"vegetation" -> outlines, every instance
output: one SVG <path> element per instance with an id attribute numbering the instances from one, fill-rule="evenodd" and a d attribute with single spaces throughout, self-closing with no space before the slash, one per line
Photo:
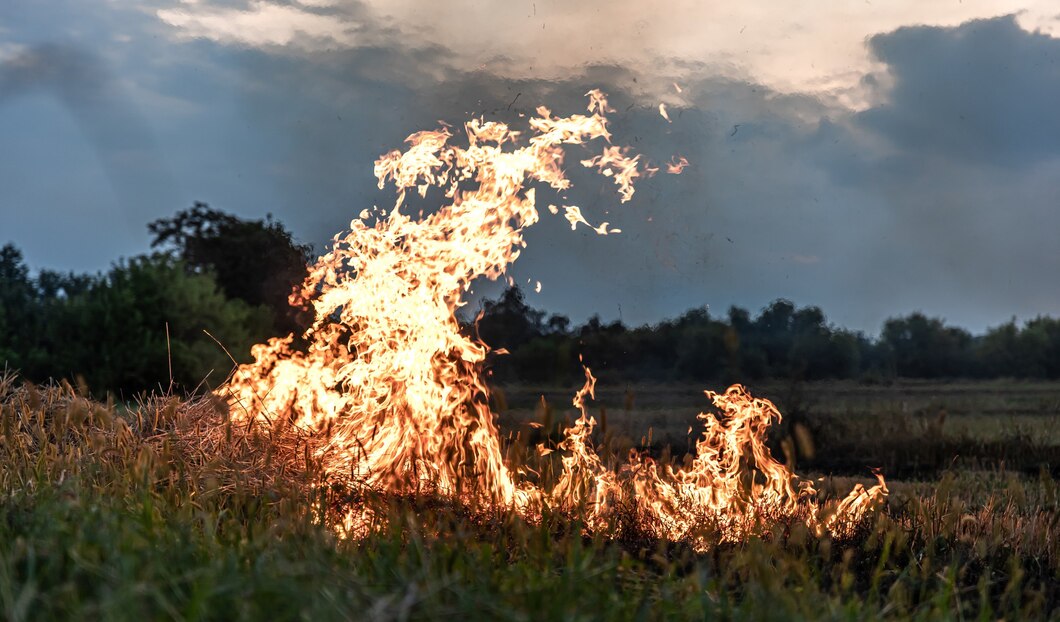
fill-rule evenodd
<path id="1" fill-rule="evenodd" d="M 671 618 L 832 619 L 1025 619 L 1057 617 L 1060 604 L 1060 548 L 1056 481 L 1046 473 L 1031 477 L 997 471 L 949 471 L 935 484 L 893 483 L 889 507 L 849 541 L 822 540 L 793 525 L 780 525 L 766 537 L 697 554 L 679 544 L 631 538 L 614 541 L 581 533 L 578 526 L 554 516 L 535 526 L 507 516 L 479 516 L 442 504 L 391 504 L 391 530 L 362 540 L 338 540 L 322 522 L 321 509 L 342 501 L 315 476 L 312 465 L 268 452 L 267 430 L 226 428 L 222 410 L 208 400 L 152 399 L 126 411 L 90 401 L 69 387 L 38 389 L 6 378 L 0 382 L 3 441 L 0 445 L 0 477 L 6 497 L 0 508 L 0 606 L 6 619 L 221 619 L 512 619 L 667 619 Z M 850 482 L 828 480 L 820 488 L 846 490 Z M 224 434 L 202 434 L 210 427 Z"/>
<path id="2" fill-rule="evenodd" d="M 152 247 L 162 247 L 181 260 L 185 268 L 197 274 L 211 273 L 226 297 L 243 301 L 250 306 L 267 308 L 270 313 L 273 334 L 298 333 L 306 324 L 301 309 L 288 304 L 294 285 L 302 283 L 308 272 L 307 265 L 313 258 L 311 246 L 297 243 L 285 227 L 268 216 L 264 221 L 245 220 L 211 208 L 206 203 L 196 202 L 192 208 L 177 213 L 173 218 L 156 220 L 147 227 L 153 235 Z"/>
<path id="3" fill-rule="evenodd" d="M 237 360 L 247 360 L 250 346 L 289 329 L 299 320 L 298 311 L 287 304 L 287 296 L 305 276 L 308 247 L 297 245 L 283 227 L 272 221 L 245 221 L 196 203 L 196 207 L 150 225 L 156 244 L 167 250 L 118 262 L 106 273 L 97 275 L 62 274 L 45 270 L 32 277 L 17 248 L 9 244 L 0 249 L 0 370 L 5 366 L 36 382 L 64 378 L 77 381 L 102 395 L 108 391 L 130 398 L 140 392 L 219 385 Z"/>
<path id="4" fill-rule="evenodd" d="M 830 325 L 818 307 L 797 307 L 788 300 L 776 300 L 753 317 L 748 311 L 734 306 L 724 318 L 713 317 L 705 307 L 690 310 L 676 319 L 629 329 L 619 321 L 604 323 L 597 316 L 572 329 L 569 319 L 530 308 L 518 288 L 509 288 L 497 301 L 486 301 L 476 328 L 485 341 L 512 353 L 493 359 L 494 377 L 501 382 L 570 383 L 581 374 L 580 356 L 602 379 L 716 382 L 757 381 L 765 379 L 807 380 L 852 379 L 872 383 L 902 378 L 1007 378 L 1060 379 L 1060 319 L 1038 317 L 1019 327 L 1014 320 L 976 336 L 918 312 L 886 321 L 878 339 Z"/>

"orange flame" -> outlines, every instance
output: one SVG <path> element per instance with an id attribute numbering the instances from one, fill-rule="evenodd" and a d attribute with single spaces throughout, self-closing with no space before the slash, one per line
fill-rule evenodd
<path id="1" fill-rule="evenodd" d="M 819 505 L 812 485 L 773 459 L 765 443 L 766 430 L 780 415 L 772 404 L 735 385 L 723 394 L 707 393 L 723 416 L 699 415 L 705 429 L 690 467 L 680 470 L 635 453 L 621 469 L 608 468 L 591 443 L 595 420 L 587 415 L 585 400 L 593 396 L 595 379 L 586 368 L 586 383 L 573 400 L 581 414 L 556 447 L 563 466 L 555 485 L 546 491 L 507 466 L 481 368 L 489 347 L 463 334 L 455 314 L 475 277 L 502 278 L 525 246 L 523 231 L 538 221 L 535 181 L 562 192 L 571 186 L 563 171 L 564 145 L 606 141 L 600 153 L 580 162 L 614 180 L 623 203 L 633 197 L 635 179 L 652 171 L 625 149 L 609 144 L 606 96 L 590 90 L 588 113 L 556 118 L 546 107 L 539 107 L 528 138 L 503 123 L 473 119 L 464 125 L 467 146 L 456 146 L 448 128 L 409 135 L 406 150 L 387 153 L 374 164 L 379 186 L 392 182 L 399 193 L 394 208 L 367 225 L 367 210 L 314 266 L 293 302 L 311 303 L 316 315 L 304 351 L 294 348 L 292 335 L 253 347 L 254 362 L 240 367 L 225 388 L 236 421 L 311 432 L 318 441 L 316 453 L 329 477 L 363 489 L 396 494 L 437 494 L 475 505 L 510 508 L 531 519 L 546 507 L 584 514 L 590 529 L 605 526 L 614 507 L 629 505 L 663 537 L 694 540 L 701 549 L 716 541 L 740 539 L 770 519 L 799 516 L 818 532 L 845 533 L 888 494 L 883 479 L 871 489 L 857 488 L 842 502 Z M 436 212 L 415 219 L 402 212 L 406 190 L 425 196 L 435 187 L 447 200 Z M 374 519 L 367 507 L 351 508 L 341 527 L 350 537 L 370 533 Z M 600 234 L 617 233 L 605 223 L 592 228 L 576 206 L 562 206 L 571 227 L 583 222 Z M 721 528 L 711 540 L 697 534 L 697 528 L 707 522 Z"/>
<path id="2" fill-rule="evenodd" d="M 689 164 L 688 160 L 682 156 L 675 156 L 670 162 L 666 164 L 667 172 L 669 174 L 680 175 Z"/>

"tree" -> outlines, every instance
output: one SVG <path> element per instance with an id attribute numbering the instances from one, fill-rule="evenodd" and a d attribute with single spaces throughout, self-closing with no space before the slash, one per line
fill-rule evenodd
<path id="1" fill-rule="evenodd" d="M 767 308 L 763 309 L 754 323 L 753 332 L 757 337 L 757 345 L 763 350 L 768 368 L 767 374 L 775 376 L 789 376 L 791 372 L 789 361 L 793 343 L 793 326 L 795 319 L 795 307 L 793 303 L 784 299 L 778 299 L 770 304 Z"/>
<path id="2" fill-rule="evenodd" d="M 238 360 L 246 361 L 251 346 L 266 329 L 269 319 L 266 309 L 252 307 L 241 301 L 226 298 L 211 273 L 197 274 L 187 270 L 181 261 L 165 254 L 155 254 L 116 264 L 104 278 L 99 279 L 86 290 L 58 303 L 51 313 L 50 350 L 53 354 L 49 375 L 53 377 L 81 376 L 93 391 L 115 391 L 127 394 L 169 387 L 171 364 L 172 378 L 177 387 L 192 391 L 206 378 L 206 386 L 216 386 L 226 377 L 233 364 L 225 350 L 203 331 L 208 331 Z"/>
<path id="3" fill-rule="evenodd" d="M 522 291 L 514 285 L 505 290 L 498 300 L 487 300 L 483 303 L 481 316 L 477 322 L 478 334 L 484 342 L 494 349 L 504 348 L 510 351 L 545 333 L 544 317 L 546 313 L 534 309 L 527 305 Z"/>
<path id="4" fill-rule="evenodd" d="M 965 376 L 969 370 L 971 335 L 963 329 L 947 327 L 940 318 L 928 318 L 919 311 L 903 318 L 893 318 L 886 321 L 880 339 L 889 350 L 896 374 L 905 377 L 933 378 Z"/>
<path id="5" fill-rule="evenodd" d="M 1049 378 L 1054 379 L 1060 377 L 1060 321 L 1046 317 L 1038 317 L 1026 323 L 1022 329 L 1018 327 L 1014 319 L 990 330 L 976 342 L 975 357 L 978 374 L 989 377 L 1009 376 L 1014 377 Z"/>
<path id="6" fill-rule="evenodd" d="M 274 332 L 301 334 L 307 325 L 307 312 L 291 307 L 288 301 L 290 295 L 307 277 L 307 265 L 312 257 L 312 246 L 297 244 L 288 230 L 269 216 L 264 220 L 245 220 L 209 207 L 206 203 L 196 202 L 192 208 L 179 212 L 172 218 L 156 220 L 147 226 L 153 235 L 152 248 L 161 247 L 175 254 L 190 271 L 197 273 L 212 272 L 224 294 L 253 306 L 266 306 L 272 314 Z"/>
<path id="7" fill-rule="evenodd" d="M 1022 332 L 1025 343 L 1024 347 L 1034 352 L 1033 360 L 1036 364 L 1035 374 L 1052 379 L 1060 378 L 1060 319 L 1039 316 L 1027 323 Z"/>
<path id="8" fill-rule="evenodd" d="M 675 350 L 672 354 L 672 365 L 676 374 L 683 379 L 705 381 L 720 378 L 729 358 L 725 338 L 727 326 L 723 323 L 712 320 L 706 307 L 702 307 L 685 313 L 676 323 L 679 328 L 678 339 Z"/>
<path id="9" fill-rule="evenodd" d="M 35 350 L 34 337 L 38 332 L 36 327 L 40 321 L 39 302 L 38 296 L 21 252 L 12 244 L 7 244 L 0 249 L 0 367 L 7 366 L 14 369 L 20 369 L 26 365 Z"/>

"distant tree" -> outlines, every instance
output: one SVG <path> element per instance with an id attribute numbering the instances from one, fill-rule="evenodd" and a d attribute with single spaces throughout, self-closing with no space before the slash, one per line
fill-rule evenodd
<path id="1" fill-rule="evenodd" d="M 787 374 L 789 378 L 800 379 L 848 378 L 856 375 L 860 370 L 862 340 L 860 334 L 829 327 L 822 310 L 814 305 L 795 311 L 792 320 L 792 341 Z"/>
<path id="2" fill-rule="evenodd" d="M 1038 317 L 1028 322 L 1021 330 L 1014 320 L 990 329 L 975 344 L 975 363 L 978 374 L 985 377 L 1005 376 L 1027 378 L 1060 378 L 1060 321 L 1046 317 Z"/>
<path id="3" fill-rule="evenodd" d="M 6 244 L 0 250 L 0 369 L 5 365 L 11 368 L 22 369 L 38 354 L 35 339 L 41 319 L 39 299 L 37 292 L 21 253 L 13 244 Z"/>
<path id="4" fill-rule="evenodd" d="M 990 329 L 976 344 L 975 365 L 977 375 L 988 377 L 1007 376 L 1027 376 L 1026 368 L 1028 361 L 1021 359 L 1026 354 L 1021 351 L 1020 329 L 1013 320 Z"/>
<path id="5" fill-rule="evenodd" d="M 81 294 L 87 291 L 94 285 L 98 278 L 94 275 L 70 273 L 61 273 L 49 270 L 41 270 L 36 279 L 36 287 L 41 298 L 45 300 L 67 298 Z"/>
<path id="6" fill-rule="evenodd" d="M 769 375 L 786 377 L 792 374 L 790 358 L 794 337 L 795 305 L 786 299 L 778 299 L 762 310 L 754 322 L 752 333 L 753 339 L 748 341 L 760 347 L 764 354 Z"/>
<path id="7" fill-rule="evenodd" d="M 494 379 L 504 381 L 515 380 L 537 382 L 566 382 L 582 374 L 576 357 L 583 350 L 576 346 L 571 331 L 571 321 L 563 315 L 553 314 L 546 319 L 546 313 L 529 306 L 521 290 L 515 285 L 505 290 L 497 300 L 484 300 L 480 315 L 475 323 L 476 334 L 494 350 L 505 349 L 510 354 L 493 358 L 491 362 L 491 372 Z"/>
<path id="8" fill-rule="evenodd" d="M 245 220 L 210 207 L 206 203 L 196 202 L 192 208 L 178 212 L 174 217 L 155 220 L 148 227 L 153 236 L 152 247 L 169 250 L 182 260 L 188 269 L 197 273 L 212 272 L 225 296 L 243 301 L 252 306 L 265 306 L 272 312 L 274 331 L 278 333 L 299 333 L 307 327 L 306 312 L 290 307 L 288 299 L 294 288 L 300 285 L 307 275 L 307 265 L 312 257 L 312 247 L 294 242 L 292 234 L 280 223 L 267 216 L 265 220 Z"/>
<path id="9" fill-rule="evenodd" d="M 728 374 L 731 379 L 759 379 L 765 377 L 769 374 L 769 366 L 765 352 L 759 345 L 756 324 L 751 318 L 750 313 L 745 309 L 733 306 L 728 310 L 728 317 L 730 329 L 725 336 L 725 343 L 728 356 Z"/>
<path id="10" fill-rule="evenodd" d="M 1050 379 L 1060 379 L 1060 319 L 1040 316 L 1029 321 L 1023 329 L 1023 340 L 1025 347 L 1034 353 L 1029 355 L 1036 364 L 1035 374 Z"/>
<path id="11" fill-rule="evenodd" d="M 597 373 L 612 373 L 616 371 L 629 369 L 636 361 L 637 353 L 630 351 L 630 340 L 625 325 L 619 320 L 604 322 L 598 315 L 594 315 L 576 331 L 574 335 L 577 347 L 574 355 L 581 354 L 584 360 L 582 362 Z M 576 369 L 580 370 L 581 363 L 573 361 Z"/>
<path id="12" fill-rule="evenodd" d="M 940 318 L 928 318 L 924 314 L 917 312 L 905 317 L 888 319 L 885 323 L 881 337 L 882 343 L 888 348 L 895 371 L 899 376 L 925 378 L 954 377 L 966 375 L 970 372 L 971 348 L 972 336 L 963 329 L 946 326 Z"/>
<path id="13" fill-rule="evenodd" d="M 722 376 L 728 361 L 726 338 L 727 327 L 724 323 L 712 320 L 706 307 L 689 310 L 673 324 L 677 330 L 677 339 L 672 351 L 670 364 L 676 377 L 689 380 L 704 381 L 716 379 Z"/>
<path id="14" fill-rule="evenodd" d="M 92 390 L 131 393 L 169 385 L 170 374 L 179 387 L 192 388 L 212 371 L 216 382 L 232 367 L 228 355 L 201 331 L 206 328 L 241 362 L 250 346 L 281 330 L 301 332 L 302 320 L 292 313 L 286 297 L 306 274 L 310 248 L 295 243 L 285 228 L 271 220 L 246 221 L 197 203 L 193 208 L 150 224 L 154 244 L 168 251 L 119 263 L 103 275 L 65 274 L 44 270 L 32 277 L 18 249 L 9 244 L 0 249 L 0 362 L 31 380 L 82 376 Z M 1019 327 L 1014 320 L 974 338 L 966 331 L 920 313 L 887 320 L 878 339 L 830 326 L 819 307 L 798 307 L 784 299 L 773 301 L 753 318 L 747 310 L 732 306 L 725 317 L 713 318 L 706 307 L 691 309 L 677 318 L 633 328 L 595 316 L 575 328 L 567 317 L 531 308 L 519 287 L 510 287 L 496 300 L 486 300 L 474 330 L 492 349 L 506 348 L 511 354 L 490 359 L 495 380 L 573 383 L 581 378 L 583 362 L 605 378 L 742 382 L 767 378 L 794 380 L 859 377 L 868 381 L 895 376 L 933 378 L 958 376 L 1060 378 L 1060 320 L 1040 316 Z"/>
<path id="15" fill-rule="evenodd" d="M 510 351 L 545 333 L 544 312 L 531 308 L 526 302 L 522 292 L 516 285 L 506 289 L 498 300 L 484 300 L 481 315 L 477 323 L 478 334 L 484 342 L 494 349 L 504 348 Z"/>
<path id="16" fill-rule="evenodd" d="M 569 318 L 565 316 L 557 314 L 552 314 L 548 319 L 545 325 L 546 334 L 558 336 L 566 336 L 570 331 L 570 327 L 571 323 Z"/>

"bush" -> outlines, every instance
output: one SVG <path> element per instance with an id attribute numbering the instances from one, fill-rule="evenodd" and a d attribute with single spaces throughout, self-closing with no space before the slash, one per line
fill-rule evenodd
<path id="1" fill-rule="evenodd" d="M 80 340 L 79 359 L 71 368 L 81 371 L 90 387 L 134 392 L 168 384 L 170 359 L 172 364 L 172 380 L 183 388 L 192 389 L 205 380 L 209 384 L 219 384 L 233 366 L 228 354 L 203 331 L 208 331 L 235 356 L 245 360 L 251 346 L 269 331 L 269 313 L 264 307 L 253 308 L 241 301 L 226 298 L 210 273 L 190 274 L 180 261 L 165 255 L 152 255 L 116 265 L 105 279 L 83 295 L 71 299 L 66 307 L 68 327 L 89 338 Z M 78 351 L 76 339 L 71 339 L 74 350 Z"/>
<path id="2" fill-rule="evenodd" d="M 170 363 L 175 386 L 193 390 L 202 381 L 219 385 L 233 364 L 223 349 L 202 331 L 208 331 L 238 359 L 246 359 L 250 346 L 269 335 L 270 317 L 268 310 L 224 297 L 211 273 L 191 273 L 180 261 L 168 255 L 156 254 L 117 263 L 105 276 L 60 278 L 52 272 L 31 280 L 24 268 L 5 270 L 5 301 L 0 318 L 0 359 L 10 367 L 21 369 L 24 377 L 37 382 L 61 378 L 81 378 L 92 391 L 128 394 L 170 387 Z M 7 267 L 21 266 L 21 256 L 15 251 L 6 253 Z M 19 285 L 17 301 L 9 301 L 15 288 L 6 287 L 11 281 Z"/>

